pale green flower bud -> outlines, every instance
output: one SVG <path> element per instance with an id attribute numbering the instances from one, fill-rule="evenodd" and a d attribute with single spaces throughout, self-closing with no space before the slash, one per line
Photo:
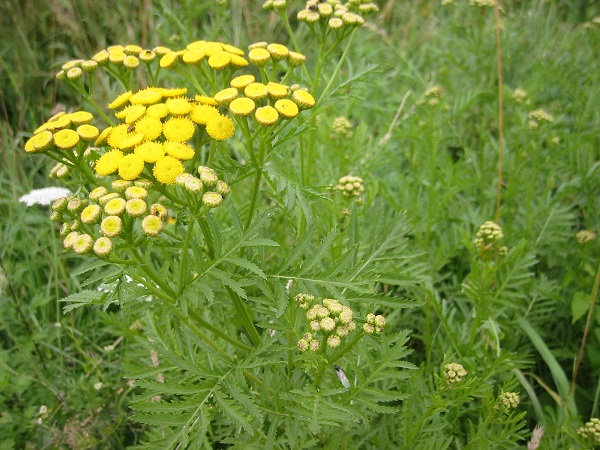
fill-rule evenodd
<path id="1" fill-rule="evenodd" d="M 93 238 L 89 235 L 84 233 L 80 235 L 74 240 L 72 250 L 79 254 L 85 254 L 89 252 L 92 248 L 93 244 Z"/>
<path id="2" fill-rule="evenodd" d="M 143 219 L 142 224 L 142 229 L 145 234 L 149 236 L 157 236 L 162 231 L 163 225 L 163 221 L 158 216 L 152 215 L 148 215 Z"/>
<path id="3" fill-rule="evenodd" d="M 202 197 L 202 203 L 206 206 L 210 208 L 214 208 L 218 206 L 222 203 L 223 199 L 221 195 L 215 192 L 210 191 L 205 193 Z"/>
<path id="4" fill-rule="evenodd" d="M 111 240 L 107 237 L 101 237 L 97 239 L 93 246 L 93 250 L 96 255 L 100 257 L 105 257 L 111 254 L 113 250 L 113 245 Z"/>

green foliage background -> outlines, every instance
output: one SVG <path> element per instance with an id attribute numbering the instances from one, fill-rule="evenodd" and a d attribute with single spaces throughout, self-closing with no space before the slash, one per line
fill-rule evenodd
<path id="1" fill-rule="evenodd" d="M 65 313 L 60 298 L 96 287 L 106 268 L 83 265 L 81 257 L 65 253 L 45 207 L 25 207 L 17 198 L 33 189 L 48 186 L 49 161 L 26 155 L 22 148 L 27 136 L 60 104 L 75 109 L 77 98 L 53 79 L 62 62 L 93 54 L 111 44 L 180 45 L 198 39 L 227 41 L 239 46 L 261 40 L 288 44 L 282 23 L 252 2 L 155 2 L 9 1 L 0 7 L 0 258 L 7 281 L 0 290 L 0 403 L 0 432 L 9 448 L 122 448 L 154 442 L 161 449 L 169 439 L 186 446 L 259 448 L 523 448 L 535 423 L 546 428 L 541 448 L 591 448 L 576 436 L 576 429 L 599 413 L 600 315 L 594 311 L 586 328 L 587 311 L 596 300 L 600 256 L 598 240 L 578 245 L 575 235 L 580 229 L 599 231 L 600 24 L 590 21 L 600 14 L 597 5 L 583 1 L 502 2 L 502 38 L 505 152 L 501 222 L 509 252 L 494 265 L 470 244 L 479 225 L 495 216 L 498 133 L 496 50 L 493 13 L 461 1 L 442 7 L 438 1 L 384 2 L 351 48 L 333 99 L 319 112 L 313 175 L 302 181 L 291 161 L 276 157 L 268 169 L 266 190 L 271 198 L 268 234 L 222 236 L 224 255 L 237 243 L 267 238 L 281 245 L 275 251 L 256 243 L 247 255 L 266 275 L 263 284 L 233 271 L 256 308 L 256 320 L 263 330 L 287 328 L 285 280 L 306 278 L 305 289 L 332 296 L 343 289 L 354 290 L 355 304 L 368 303 L 363 287 L 377 293 L 376 307 L 387 316 L 388 326 L 383 338 L 362 343 L 360 365 L 343 368 L 352 380 L 378 373 L 372 392 L 341 393 L 332 387 L 316 394 L 276 375 L 289 350 L 274 352 L 268 338 L 232 370 L 222 365 L 190 333 L 176 334 L 167 309 L 150 314 L 135 305 L 79 308 Z M 365 202 L 348 223 L 339 223 L 341 205 L 328 202 L 327 187 L 349 172 L 365 179 Z M 442 364 L 456 361 L 463 363 L 471 378 L 457 390 L 444 389 Z M 520 391 L 522 404 L 509 415 L 496 408 L 499 393 Z M 243 374 L 260 360 L 265 391 L 251 390 Z M 353 136 L 341 139 L 332 132 L 332 121 L 346 115 L 354 125 Z M 556 122 L 530 129 L 528 113 L 541 107 L 552 114 Z M 588 333 L 581 366 L 575 379 L 573 369 L 585 329 Z M 428 87 L 442 87 L 437 105 L 422 102 Z M 181 431 L 200 404 L 201 427 Z M 154 366 L 148 337 L 161 348 L 160 365 Z M 516 87 L 527 91 L 527 103 L 517 103 L 510 97 Z M 302 216 L 307 230 L 290 232 L 290 223 Z M 156 374 L 173 372 L 173 382 L 157 384 Z M 171 406 L 149 401 L 168 391 Z M 272 410 L 253 400 L 251 396 L 273 399 Z M 117 93 L 107 84 L 102 91 L 106 103 Z M 310 52 L 311 38 L 306 31 L 298 39 Z M 124 287 L 123 298 L 136 298 L 135 286 Z M 217 302 L 212 315 L 232 314 Z M 335 370 L 326 375 L 330 387 L 337 384 Z M 345 239 L 336 239 L 332 230 L 344 227 Z M 142 339 L 136 321 L 149 325 Z M 271 314 L 281 322 L 259 323 Z M 232 219 L 216 213 L 215 223 Z"/>

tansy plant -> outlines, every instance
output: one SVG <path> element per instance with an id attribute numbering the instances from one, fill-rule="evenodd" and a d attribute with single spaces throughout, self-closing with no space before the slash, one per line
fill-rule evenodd
<path id="1" fill-rule="evenodd" d="M 319 144 L 313 131 L 320 104 L 330 102 L 353 35 L 376 8 L 371 2 L 309 1 L 297 14 L 298 24 L 315 35 L 320 48 L 312 63 L 300 50 L 285 1 L 275 1 L 263 5 L 279 14 L 291 35 L 293 50 L 280 43 L 258 42 L 243 50 L 227 43 L 198 40 L 177 49 L 115 44 L 86 59 L 67 62 L 56 76 L 81 94 L 85 109 L 51 116 L 24 145 L 27 153 L 44 155 L 57 162 L 50 172 L 74 193 L 54 201 L 50 217 L 60 229 L 65 251 L 87 256 L 73 275 L 89 275 L 85 290 L 65 297 L 66 311 L 88 304 L 115 305 L 124 323 L 134 368 L 129 374 L 141 391 L 132 405 L 135 420 L 147 425 L 147 446 L 160 449 L 209 446 L 216 435 L 237 445 L 280 448 L 308 442 L 358 442 L 365 425 L 379 414 L 395 412 L 394 403 L 404 396 L 396 382 L 411 365 L 405 362 L 407 333 L 388 332 L 385 315 L 412 302 L 389 297 L 381 284 L 407 286 L 421 279 L 417 269 L 411 269 L 410 282 L 402 278 L 412 257 L 401 254 L 406 244 L 404 221 L 383 215 L 375 226 L 361 216 L 367 206 L 360 196 L 370 185 L 359 176 L 341 173 L 321 187 L 309 185 Z M 100 100 L 107 78 L 117 92 L 105 106 Z M 359 242 L 354 238 L 367 222 L 372 235 Z M 342 207 L 349 218 L 343 227 L 337 227 L 336 214 Z"/>

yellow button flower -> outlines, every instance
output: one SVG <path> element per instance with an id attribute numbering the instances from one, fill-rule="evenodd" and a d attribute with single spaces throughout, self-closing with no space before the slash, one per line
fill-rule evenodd
<path id="1" fill-rule="evenodd" d="M 126 206 L 126 213 L 132 217 L 140 217 L 146 214 L 147 210 L 147 203 L 142 199 L 138 198 L 136 199 L 132 199 L 128 200 Z"/>
<path id="2" fill-rule="evenodd" d="M 274 106 L 278 113 L 282 116 L 289 119 L 294 117 L 298 115 L 299 111 L 298 106 L 292 101 L 288 99 L 281 99 L 276 101 Z"/>
<path id="3" fill-rule="evenodd" d="M 107 237 L 100 237 L 94 242 L 93 246 L 93 250 L 95 254 L 99 257 L 105 257 L 111 254 L 113 250 L 113 245 L 111 240 Z"/>
<path id="4" fill-rule="evenodd" d="M 49 148 L 53 141 L 53 136 L 51 132 L 46 130 L 36 134 L 27 141 L 25 145 L 25 150 L 29 153 L 34 153 L 39 152 L 45 150 Z"/>
<path id="5" fill-rule="evenodd" d="M 53 139 L 56 147 L 62 149 L 68 149 L 72 148 L 77 145 L 80 139 L 79 135 L 76 131 L 69 129 L 63 129 L 54 134 Z"/>
<path id="6" fill-rule="evenodd" d="M 122 198 L 118 197 L 111 200 L 107 202 L 104 206 L 104 210 L 107 215 L 112 216 L 120 216 L 124 213 L 126 204 L 126 200 Z"/>
<path id="7" fill-rule="evenodd" d="M 119 142 L 118 148 L 122 150 L 125 150 L 133 148 L 139 144 L 144 140 L 144 134 L 142 133 L 134 133 L 136 134 L 131 134 Z"/>
<path id="8" fill-rule="evenodd" d="M 79 111 L 68 114 L 68 118 L 70 119 L 71 123 L 77 125 L 90 123 L 93 119 L 93 115 L 91 113 L 84 111 Z"/>
<path id="9" fill-rule="evenodd" d="M 130 91 L 128 91 L 120 95 L 112 102 L 107 105 L 111 109 L 117 109 L 125 105 L 129 100 L 129 98 L 134 94 Z"/>
<path id="10" fill-rule="evenodd" d="M 148 191 L 144 188 L 139 186 L 131 186 L 126 189 L 125 194 L 126 198 L 130 200 L 133 199 L 146 199 L 148 195 Z"/>
<path id="11" fill-rule="evenodd" d="M 279 61 L 287 58 L 289 51 L 287 47 L 283 45 L 274 43 L 267 45 L 267 49 L 274 61 Z"/>
<path id="12" fill-rule="evenodd" d="M 139 176 L 143 170 L 144 166 L 144 160 L 138 155 L 134 153 L 124 156 L 119 162 L 118 169 L 119 175 L 122 179 L 127 180 L 133 180 Z"/>
<path id="13" fill-rule="evenodd" d="M 267 86 L 261 83 L 255 83 L 251 83 L 244 88 L 244 94 L 245 96 L 254 100 L 260 100 L 267 97 L 268 93 L 268 89 Z"/>
<path id="14" fill-rule="evenodd" d="M 102 220 L 100 227 L 101 231 L 105 236 L 110 237 L 114 237 L 118 236 L 121 232 L 123 228 L 121 218 L 117 216 L 108 216 Z"/>
<path id="15" fill-rule="evenodd" d="M 162 130 L 163 126 L 162 122 L 158 118 L 148 117 L 144 117 L 135 124 L 135 132 L 143 134 L 144 140 L 149 141 L 156 139 L 162 134 Z"/>
<path id="16" fill-rule="evenodd" d="M 174 67 L 177 62 L 178 58 L 178 56 L 176 52 L 171 51 L 163 56 L 161 58 L 159 63 L 161 68 L 170 68 Z"/>
<path id="17" fill-rule="evenodd" d="M 166 117 L 170 113 L 165 103 L 158 103 L 147 107 L 146 114 L 147 117 L 151 117 L 157 119 L 161 119 Z"/>
<path id="18" fill-rule="evenodd" d="M 233 134 L 235 130 L 235 126 L 232 120 L 228 117 L 223 115 L 219 115 L 211 119 L 206 125 L 206 131 L 209 136 L 216 140 L 221 141 L 230 138 Z"/>
<path id="19" fill-rule="evenodd" d="M 166 101 L 166 105 L 169 111 L 173 115 L 183 115 L 187 114 L 192 110 L 192 106 L 186 98 L 180 97 L 182 98 L 171 98 Z"/>
<path id="20" fill-rule="evenodd" d="M 193 122 L 204 125 L 211 119 L 219 115 L 218 109 L 213 106 L 207 105 L 194 105 L 189 117 Z"/>
<path id="21" fill-rule="evenodd" d="M 218 104 L 222 105 L 226 105 L 238 96 L 238 90 L 232 87 L 233 88 L 227 88 L 222 90 L 215 94 L 214 99 Z"/>
<path id="22" fill-rule="evenodd" d="M 209 66 L 215 69 L 223 69 L 229 65 L 232 59 L 232 55 L 224 51 L 220 51 L 215 53 L 209 57 L 208 62 Z"/>
<path id="23" fill-rule="evenodd" d="M 167 141 L 163 145 L 165 152 L 170 156 L 179 160 L 187 160 L 192 159 L 195 153 L 194 149 L 189 145 L 184 143 L 178 142 L 174 142 Z"/>
<path id="24" fill-rule="evenodd" d="M 307 109 L 312 108 L 315 104 L 315 99 L 311 94 L 306 91 L 302 90 L 297 90 L 292 93 L 292 98 L 297 105 L 298 105 L 300 109 Z"/>
<path id="25" fill-rule="evenodd" d="M 97 223 L 100 219 L 101 215 L 101 210 L 100 206 L 96 204 L 92 204 L 84 208 L 82 212 L 80 217 L 82 223 L 87 224 L 93 224 Z"/>
<path id="26" fill-rule="evenodd" d="M 255 113 L 255 117 L 258 123 L 262 125 L 267 126 L 271 125 L 277 122 L 279 118 L 279 114 L 276 109 L 270 106 L 265 106 L 257 109 Z"/>
<path id="27" fill-rule="evenodd" d="M 240 98 L 237 98 L 232 101 L 229 106 L 229 109 L 234 116 L 244 117 L 250 115 L 254 111 L 256 106 L 254 101 L 249 98 L 244 97 Z"/>
<path id="28" fill-rule="evenodd" d="M 230 85 L 232 87 L 238 89 L 236 90 L 240 90 L 244 88 L 251 83 L 255 82 L 255 76 L 253 75 L 243 75 L 235 77 L 231 80 Z"/>
<path id="29" fill-rule="evenodd" d="M 248 55 L 249 61 L 258 66 L 262 66 L 266 65 L 271 58 L 271 53 L 265 48 L 253 48 Z"/>
<path id="30" fill-rule="evenodd" d="M 165 150 L 162 143 L 149 141 L 141 144 L 135 148 L 134 153 L 142 158 L 146 162 L 150 163 L 154 163 L 160 159 L 165 155 Z"/>
<path id="31" fill-rule="evenodd" d="M 133 104 L 149 105 L 157 103 L 161 101 L 163 97 L 163 93 L 162 90 L 155 88 L 146 88 L 146 89 L 138 91 L 129 98 L 129 101 Z"/>
<path id="32" fill-rule="evenodd" d="M 157 236 L 161 232 L 163 227 L 163 223 L 161 219 L 154 215 L 150 215 L 143 218 L 141 226 L 143 231 L 146 235 L 151 236 Z"/>
<path id="33" fill-rule="evenodd" d="M 170 141 L 183 142 L 190 140 L 193 136 L 195 132 L 195 125 L 189 118 L 177 117 L 170 119 L 163 124 L 163 134 L 166 139 Z"/>
<path id="34" fill-rule="evenodd" d="M 88 124 L 84 124 L 77 127 L 77 132 L 82 140 L 88 142 L 97 139 L 100 133 L 97 127 Z"/>
<path id="35" fill-rule="evenodd" d="M 160 183 L 167 184 L 173 184 L 175 180 L 178 175 L 184 172 L 184 168 L 181 162 L 177 159 L 170 156 L 166 156 L 161 159 L 154 165 L 153 172 L 154 176 Z"/>
<path id="36" fill-rule="evenodd" d="M 268 95 L 272 98 L 277 99 L 286 97 L 288 93 L 289 88 L 285 85 L 279 83 L 269 82 L 267 85 Z"/>

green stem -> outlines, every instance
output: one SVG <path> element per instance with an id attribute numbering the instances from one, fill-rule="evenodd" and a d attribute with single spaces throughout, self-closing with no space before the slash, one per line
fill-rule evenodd
<path id="1" fill-rule="evenodd" d="M 254 345 L 257 346 L 261 344 L 261 339 L 259 334 L 249 314 L 247 309 L 242 300 L 240 296 L 235 293 L 229 286 L 226 286 L 238 315 L 238 317 L 241 321 L 249 336 Z"/>
<path id="2" fill-rule="evenodd" d="M 261 139 L 258 157 L 254 162 L 256 166 L 256 173 L 252 193 L 251 201 L 246 222 L 245 229 L 249 228 L 253 218 L 255 210 L 261 183 L 263 172 L 263 167 L 266 150 L 267 145 L 263 138 Z"/>
<path id="3" fill-rule="evenodd" d="M 357 29 L 355 29 L 351 33 L 346 46 L 334 71 L 329 81 L 324 90 L 320 96 L 317 103 L 322 102 L 327 95 L 331 89 L 343 64 L 347 58 L 348 52 L 350 48 Z M 316 90 L 314 91 L 316 95 Z"/>
<path id="4" fill-rule="evenodd" d="M 189 273 L 188 266 L 189 252 L 189 248 L 192 236 L 194 232 L 195 219 L 195 215 L 196 211 L 191 211 L 189 224 L 188 225 L 186 235 L 183 244 L 182 252 L 182 256 L 179 269 L 178 293 L 179 297 L 183 292 L 184 289 L 187 284 L 186 281 L 186 277 Z"/>

